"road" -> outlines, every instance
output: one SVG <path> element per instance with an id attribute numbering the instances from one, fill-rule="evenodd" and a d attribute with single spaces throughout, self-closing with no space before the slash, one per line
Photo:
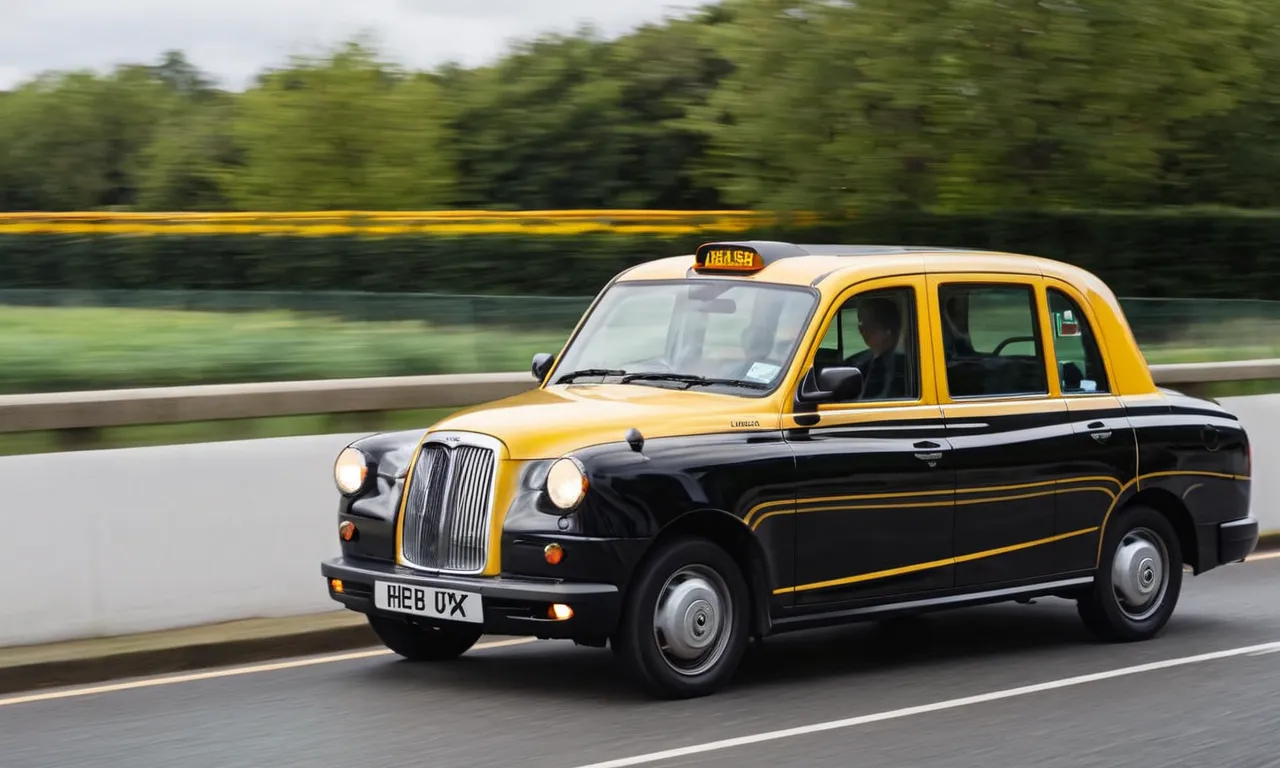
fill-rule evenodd
<path id="1" fill-rule="evenodd" d="M 551 641 L 478 648 L 457 664 L 435 667 L 412 666 L 382 653 L 304 660 L 188 680 L 161 678 L 91 693 L 53 691 L 0 700 L 0 754 L 5 768 L 263 768 L 507 766 L 568 768 L 704 746 L 674 759 L 642 759 L 629 764 L 669 766 L 1022 766 L 1252 766 L 1280 764 L 1275 725 L 1280 719 L 1280 601 L 1275 600 L 1280 558 L 1271 557 L 1188 580 L 1179 611 L 1160 639 L 1133 645 L 1099 645 L 1085 635 L 1070 604 L 1057 600 L 959 611 L 897 626 L 862 625 L 773 638 L 747 661 L 733 687 L 714 697 L 684 702 L 655 702 L 637 696 L 622 682 L 608 652 Z M 1265 647 L 1206 660 L 1188 657 L 1260 645 Z M 753 735 L 761 740 L 740 746 L 713 743 Z M 1051 682 L 1039 691 L 1016 689 Z"/>

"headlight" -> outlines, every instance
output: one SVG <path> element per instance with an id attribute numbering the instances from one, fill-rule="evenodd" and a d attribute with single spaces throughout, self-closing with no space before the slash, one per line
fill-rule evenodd
<path id="1" fill-rule="evenodd" d="M 368 474 L 368 457 L 358 449 L 347 447 L 339 455 L 334 466 L 334 475 L 335 483 L 339 491 L 345 495 L 352 495 L 364 487 Z"/>
<path id="2" fill-rule="evenodd" d="M 588 486 L 587 479 L 579 462 L 570 458 L 563 458 L 556 461 L 550 468 L 547 474 L 546 487 L 549 498 L 555 506 L 563 510 L 571 509 L 579 504 L 584 497 Z"/>

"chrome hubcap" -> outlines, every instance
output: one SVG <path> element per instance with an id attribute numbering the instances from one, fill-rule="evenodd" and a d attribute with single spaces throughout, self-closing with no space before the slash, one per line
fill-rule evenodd
<path id="1" fill-rule="evenodd" d="M 694 565 L 682 568 L 668 579 L 659 593 L 653 620 L 655 640 L 668 665 L 681 674 L 696 675 L 706 671 L 718 661 L 727 645 L 733 615 L 727 587 L 722 579 L 710 568 Z"/>
<path id="2" fill-rule="evenodd" d="M 1168 554 L 1163 542 L 1156 534 L 1145 528 L 1139 528 L 1127 534 L 1117 549 L 1112 565 L 1112 582 L 1118 605 L 1123 612 L 1134 620 L 1142 620 L 1153 614 L 1162 601 L 1168 582 Z"/>

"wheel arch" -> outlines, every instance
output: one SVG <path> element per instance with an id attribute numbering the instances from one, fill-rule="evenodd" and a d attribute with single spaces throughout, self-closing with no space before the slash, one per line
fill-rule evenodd
<path id="1" fill-rule="evenodd" d="M 1136 506 L 1145 506 L 1158 512 L 1168 520 L 1176 533 L 1184 564 L 1191 566 L 1194 573 L 1199 574 L 1203 563 L 1201 556 L 1197 532 L 1189 509 L 1180 499 L 1169 490 L 1158 487 L 1148 487 L 1135 494 L 1121 508 L 1126 509 Z M 1102 536 L 1106 536 L 1107 532 L 1104 528 Z"/>
<path id="2" fill-rule="evenodd" d="M 753 635 L 762 636 L 768 633 L 771 626 L 770 602 L 772 571 L 764 548 L 755 534 L 742 520 L 722 510 L 706 508 L 683 513 L 666 524 L 653 538 L 633 569 L 633 573 L 663 548 L 666 543 L 684 536 L 702 537 L 725 549 L 742 570 L 742 574 L 748 585 L 750 626 Z M 629 599 L 632 587 L 628 585 L 623 600 Z"/>

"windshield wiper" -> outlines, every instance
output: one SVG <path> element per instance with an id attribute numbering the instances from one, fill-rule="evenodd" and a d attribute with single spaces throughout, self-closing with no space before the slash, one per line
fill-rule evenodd
<path id="1" fill-rule="evenodd" d="M 573 371 L 565 374 L 557 378 L 556 383 L 566 383 L 571 381 L 580 376 L 621 376 L 626 375 L 626 371 L 618 369 L 590 368 Z"/>
<path id="2" fill-rule="evenodd" d="M 691 387 L 697 385 L 703 386 L 715 384 L 745 387 L 755 389 L 765 390 L 769 388 L 767 384 L 739 379 L 723 378 L 712 378 L 696 375 L 661 372 L 640 372 L 624 375 L 621 382 L 625 384 L 635 380 L 663 380 L 687 383 Z"/>

